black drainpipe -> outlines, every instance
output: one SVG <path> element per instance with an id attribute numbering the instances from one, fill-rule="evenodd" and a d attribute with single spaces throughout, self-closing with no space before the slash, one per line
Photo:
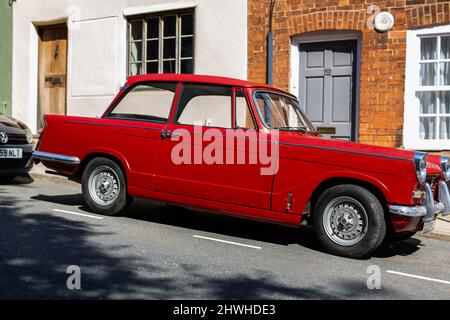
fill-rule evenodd
<path id="1" fill-rule="evenodd" d="M 273 82 L 273 42 L 272 23 L 273 13 L 275 8 L 275 4 L 276 0 L 271 0 L 269 14 L 269 30 L 267 36 L 267 71 L 266 80 L 267 84 L 271 85 Z"/>

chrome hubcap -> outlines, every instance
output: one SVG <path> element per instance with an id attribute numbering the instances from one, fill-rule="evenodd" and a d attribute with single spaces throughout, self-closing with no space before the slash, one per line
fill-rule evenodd
<path id="1" fill-rule="evenodd" d="M 336 243 L 343 246 L 350 246 L 355 244 L 362 240 L 367 232 L 367 221 L 368 223 L 367 213 L 365 209 L 357 200 L 350 197 L 338 197 L 329 203 L 324 212 L 323 221 L 324 228 L 329 238 Z"/>
<path id="2" fill-rule="evenodd" d="M 88 182 L 89 190 L 90 195 L 94 202 L 102 206 L 107 206 L 111 204 L 115 201 L 118 196 L 120 192 L 120 188 L 119 181 L 118 177 L 114 170 L 109 167 L 98 167 L 91 175 Z"/>

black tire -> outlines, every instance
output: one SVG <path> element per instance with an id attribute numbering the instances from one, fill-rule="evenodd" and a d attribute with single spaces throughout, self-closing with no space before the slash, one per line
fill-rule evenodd
<path id="1" fill-rule="evenodd" d="M 318 199 L 315 206 L 313 215 L 314 227 L 316 237 L 325 250 L 330 253 L 340 256 L 359 259 L 368 258 L 382 243 L 386 235 L 386 225 L 384 217 L 384 209 L 380 202 L 374 194 L 362 187 L 355 185 L 346 184 L 333 187 L 323 192 Z M 344 245 L 336 242 L 342 242 L 336 233 L 329 235 L 330 231 L 327 233 L 326 229 L 332 230 L 335 225 L 331 223 L 332 219 L 328 220 L 325 211 L 329 210 L 330 206 L 340 199 L 349 199 L 349 201 L 355 200 L 361 210 L 354 212 L 365 211 L 366 214 L 361 214 L 366 222 L 357 225 L 364 225 L 360 229 L 368 228 L 358 233 L 361 236 L 352 241 L 359 241 L 350 245 Z M 326 217 L 325 221 L 331 221 L 329 226 L 324 226 L 324 214 Z"/>
<path id="2" fill-rule="evenodd" d="M 124 174 L 120 166 L 115 162 L 107 158 L 99 157 L 90 161 L 86 167 L 82 176 L 82 191 L 84 202 L 88 209 L 95 213 L 111 216 L 117 216 L 125 209 L 131 198 L 127 197 L 127 188 Z M 111 203 L 99 204 L 102 199 L 94 198 L 90 191 L 90 183 L 97 171 L 102 170 L 102 167 L 108 174 L 108 172 L 114 177 L 114 181 L 113 185 L 117 187 L 118 191 L 115 195 Z"/>

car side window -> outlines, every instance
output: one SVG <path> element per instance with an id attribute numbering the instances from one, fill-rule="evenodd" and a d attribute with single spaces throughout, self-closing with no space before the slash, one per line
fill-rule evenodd
<path id="1" fill-rule="evenodd" d="M 199 125 L 209 127 L 231 128 L 232 126 L 231 120 L 232 100 L 232 88 L 221 86 L 197 84 L 184 84 L 182 88 L 181 96 L 179 100 L 177 111 L 174 123 L 186 125 Z"/>
<path id="2" fill-rule="evenodd" d="M 241 90 L 237 90 L 235 94 L 235 108 L 236 126 L 237 128 L 250 129 L 256 129 L 256 128 L 249 105 L 245 96 L 244 92 Z"/>
<path id="3" fill-rule="evenodd" d="M 137 85 L 127 92 L 123 98 L 118 103 L 108 116 L 110 118 L 115 118 L 133 120 L 144 120 L 165 123 L 168 119 L 177 87 L 177 83 L 144 83 Z"/>

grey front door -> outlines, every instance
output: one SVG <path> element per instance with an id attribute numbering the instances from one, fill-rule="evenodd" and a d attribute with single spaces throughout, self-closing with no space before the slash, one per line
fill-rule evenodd
<path id="1" fill-rule="evenodd" d="M 356 88 L 355 84 L 356 52 L 357 40 L 351 41 L 328 42 L 300 44 L 300 76 L 299 97 L 302 108 L 321 134 L 326 137 L 351 141 L 355 141 Z"/>

